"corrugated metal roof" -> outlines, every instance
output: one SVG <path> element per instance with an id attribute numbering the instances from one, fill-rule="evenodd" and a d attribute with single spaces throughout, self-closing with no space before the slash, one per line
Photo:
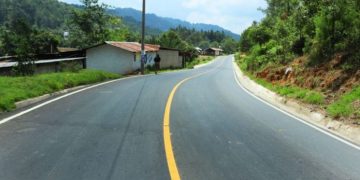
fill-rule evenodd
<path id="1" fill-rule="evenodd" d="M 109 45 L 123 49 L 127 51 L 134 52 L 136 53 L 141 52 L 141 44 L 137 42 L 122 42 L 106 41 L 105 43 Z M 150 52 L 154 52 L 159 51 L 160 47 L 159 45 L 147 44 L 145 44 L 145 51 Z"/>
<path id="2" fill-rule="evenodd" d="M 224 51 L 222 49 L 218 48 L 208 48 L 213 50 L 216 51 Z"/>
<path id="3" fill-rule="evenodd" d="M 69 52 L 78 51 L 80 50 L 76 48 L 62 47 L 57 47 L 58 52 Z"/>
<path id="4" fill-rule="evenodd" d="M 73 61 L 78 60 L 85 59 L 85 57 L 81 57 L 77 58 L 69 58 L 57 59 L 43 60 L 39 60 L 33 62 L 36 64 L 44 64 L 58 62 L 69 61 Z M 18 63 L 16 62 L 0 62 L 0 68 L 12 67 L 17 66 Z"/>

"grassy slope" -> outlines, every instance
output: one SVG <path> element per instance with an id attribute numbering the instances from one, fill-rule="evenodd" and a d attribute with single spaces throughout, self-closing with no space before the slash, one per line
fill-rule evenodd
<path id="1" fill-rule="evenodd" d="M 15 108 L 15 102 L 35 97 L 65 89 L 77 86 L 82 85 L 99 82 L 110 79 L 115 79 L 120 77 L 119 75 L 100 71 L 92 70 L 81 70 L 80 72 L 76 73 L 67 72 L 59 73 L 44 74 L 28 77 L 0 77 L 0 111 L 8 111 Z"/>
<path id="2" fill-rule="evenodd" d="M 330 116 L 335 117 L 349 117 L 355 115 L 356 122 L 360 122 L 360 86 L 354 89 L 350 92 L 341 96 L 338 100 L 334 102 L 329 104 L 325 102 L 325 95 L 319 92 L 307 89 L 289 85 L 285 86 L 277 84 L 273 84 L 269 82 L 264 79 L 258 78 L 246 70 L 244 64 L 242 63 L 240 55 L 236 55 L 237 63 L 244 73 L 259 84 L 283 96 L 297 99 L 306 103 L 313 104 L 321 105 L 326 109 Z"/>
<path id="3" fill-rule="evenodd" d="M 288 85 L 282 85 L 274 83 L 274 84 L 269 82 L 264 79 L 258 78 L 249 72 L 247 72 L 242 63 L 240 56 L 236 56 L 237 61 L 236 61 L 239 66 L 245 74 L 255 81 L 259 84 L 283 96 L 297 99 L 307 103 L 320 105 L 324 103 L 324 99 L 325 97 L 322 93 L 302 88 L 296 86 Z"/>
<path id="4" fill-rule="evenodd" d="M 352 115 L 354 115 L 358 117 L 360 117 L 360 86 L 350 91 L 352 92 L 347 93 L 342 96 L 336 101 L 333 103 L 329 105 L 327 109 L 330 115 L 334 117 L 339 117 L 343 116 L 344 117 L 348 117 Z M 358 120 L 359 121 L 360 123 L 360 120 Z"/>

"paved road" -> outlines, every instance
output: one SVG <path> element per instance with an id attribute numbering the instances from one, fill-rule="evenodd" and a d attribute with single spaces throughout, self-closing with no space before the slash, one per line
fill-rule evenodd
<path id="1" fill-rule="evenodd" d="M 360 151 L 328 136 L 264 104 L 248 94 L 239 87 L 234 78 L 231 56 L 219 58 L 212 64 L 199 69 L 128 79 L 90 89 L 59 100 L 0 125 L 0 179 L 10 180 L 73 179 L 153 179 L 157 180 L 170 178 L 164 149 L 163 134 L 163 114 L 169 94 L 177 83 L 188 77 L 207 72 L 186 82 L 179 87 L 173 99 L 170 124 L 172 143 L 178 169 L 182 179 L 306 179 L 360 179 Z M 11 115 L 6 113 L 0 119 Z"/>

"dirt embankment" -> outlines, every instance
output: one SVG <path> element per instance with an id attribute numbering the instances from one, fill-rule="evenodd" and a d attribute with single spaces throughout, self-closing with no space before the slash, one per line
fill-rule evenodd
<path id="1" fill-rule="evenodd" d="M 330 104 L 346 93 L 349 92 L 360 85 L 360 69 L 351 68 L 351 64 L 347 63 L 345 55 L 339 54 L 330 61 L 314 66 L 308 66 L 309 57 L 305 56 L 299 57 L 290 63 L 285 65 L 271 65 L 257 73 L 257 77 L 265 79 L 270 82 L 282 85 L 296 85 L 296 86 L 321 92 L 326 96 L 326 100 L 325 104 Z M 353 102 L 353 108 L 360 109 L 360 100 Z M 354 117 L 354 114 L 350 119 L 350 121 L 355 122 L 359 122 L 360 117 Z M 326 109 L 326 106 L 322 107 Z M 342 120 L 346 120 L 343 117 Z"/>

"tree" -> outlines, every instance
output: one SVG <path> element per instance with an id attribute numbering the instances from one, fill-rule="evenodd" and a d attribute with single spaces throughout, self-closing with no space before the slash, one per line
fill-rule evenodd
<path id="1" fill-rule="evenodd" d="M 210 45 L 209 41 L 201 41 L 198 46 L 202 49 L 205 49 L 210 47 Z"/>
<path id="2" fill-rule="evenodd" d="M 73 43 L 72 44 L 76 44 L 81 47 L 86 47 L 91 46 L 95 44 L 101 43 L 109 39 L 110 34 L 109 29 L 110 16 L 106 14 L 107 5 L 103 4 L 99 5 L 97 0 L 81 0 L 84 6 L 82 9 L 77 9 L 73 10 L 70 22 L 70 38 Z"/>
<path id="3" fill-rule="evenodd" d="M 161 37 L 160 38 L 160 44 L 162 47 L 173 48 L 181 50 L 186 50 L 186 49 L 188 45 L 185 41 L 183 41 L 175 31 L 171 30 L 170 31 L 163 33 Z"/>
<path id="4" fill-rule="evenodd" d="M 111 16 L 109 19 L 109 26 L 110 24 L 109 31 L 109 35 L 108 40 L 115 41 L 123 41 L 127 40 L 127 38 L 130 32 L 129 31 L 127 27 L 122 23 L 121 19 L 117 17 Z"/>
<path id="5" fill-rule="evenodd" d="M 222 47 L 225 53 L 230 54 L 231 54 L 237 51 L 237 43 L 234 39 L 230 38 L 227 38 L 223 41 L 222 46 Z"/>
<path id="6" fill-rule="evenodd" d="M 8 23 L 3 35 L 2 33 L 3 44 L 4 52 L 9 55 L 12 55 L 16 57 L 17 65 L 15 68 L 15 73 L 19 75 L 30 75 L 34 73 L 33 67 L 34 61 L 34 48 L 32 48 L 32 35 L 33 31 L 30 26 L 24 18 L 20 17 L 18 19 L 14 19 Z"/>
<path id="7" fill-rule="evenodd" d="M 327 62 L 335 53 L 345 53 L 349 63 L 356 67 L 360 62 L 358 58 L 360 54 L 356 48 L 360 46 L 360 35 L 359 31 L 360 23 L 360 3 L 356 0 L 324 0 L 320 1 L 294 0 L 285 1 L 281 0 L 267 0 L 268 8 L 265 10 L 266 16 L 261 22 L 253 25 L 243 32 L 239 43 L 241 50 L 250 53 L 252 60 L 259 67 L 270 62 L 286 62 L 297 56 L 301 56 L 305 53 L 310 55 L 310 65 Z"/>

